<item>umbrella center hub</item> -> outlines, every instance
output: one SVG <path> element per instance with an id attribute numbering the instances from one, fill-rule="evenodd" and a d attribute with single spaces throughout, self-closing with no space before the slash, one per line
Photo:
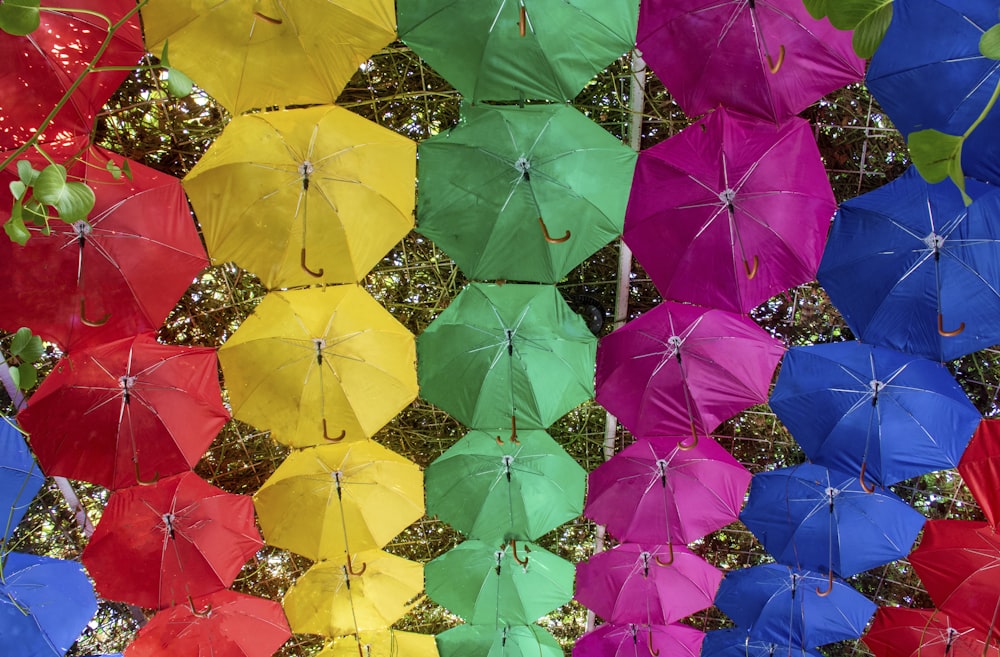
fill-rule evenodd
<path id="1" fill-rule="evenodd" d="M 82 220 L 71 223 L 71 227 L 75 236 L 79 239 L 84 239 L 92 234 L 93 228 L 87 221 Z"/>
<path id="2" fill-rule="evenodd" d="M 932 232 L 923 239 L 928 248 L 935 252 L 939 251 L 943 248 L 945 241 L 945 237 Z"/>
<path id="3" fill-rule="evenodd" d="M 522 155 L 514 162 L 514 167 L 523 177 L 527 178 L 531 167 L 531 163 L 526 157 Z"/>
<path id="4" fill-rule="evenodd" d="M 726 188 L 718 194 L 720 200 L 725 206 L 730 207 L 732 206 L 736 195 L 736 190 L 730 188 Z"/>
<path id="5" fill-rule="evenodd" d="M 314 171 L 314 165 L 308 160 L 304 160 L 298 167 L 298 171 L 299 175 L 305 177 L 309 177 Z"/>
<path id="6" fill-rule="evenodd" d="M 509 470 L 514 460 L 514 455 L 504 455 L 502 459 L 502 463 L 504 464 L 505 468 Z"/>
<path id="7" fill-rule="evenodd" d="M 683 339 L 679 336 L 674 335 L 669 337 L 667 341 L 667 344 L 672 347 L 679 349 L 683 343 Z"/>
<path id="8" fill-rule="evenodd" d="M 164 526 L 166 532 L 171 539 L 174 538 L 174 522 L 176 518 L 175 514 L 169 513 L 165 513 L 161 515 Z"/>
<path id="9" fill-rule="evenodd" d="M 886 383 L 878 380 L 871 380 L 869 383 L 869 387 L 872 393 L 877 397 L 880 392 L 886 387 Z"/>

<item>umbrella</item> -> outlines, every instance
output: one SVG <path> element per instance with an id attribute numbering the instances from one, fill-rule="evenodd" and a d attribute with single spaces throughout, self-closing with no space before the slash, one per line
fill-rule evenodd
<path id="1" fill-rule="evenodd" d="M 970 179 L 965 189 L 976 201 L 967 208 L 957 188 L 949 182 L 932 185 L 923 180 L 913 166 L 900 177 L 887 185 L 841 204 L 819 270 L 819 280 L 859 340 L 941 361 L 952 360 L 1000 342 L 996 319 L 1000 314 L 1000 231 L 994 225 L 993 217 L 1000 212 L 1000 192 Z"/>
<path id="2" fill-rule="evenodd" d="M 332 637 L 388 627 L 401 618 L 412 606 L 411 601 L 419 595 L 423 588 L 423 565 L 376 549 L 352 554 L 350 559 L 339 558 L 314 564 L 285 594 L 283 605 L 293 632 L 316 634 Z"/>
<path id="3" fill-rule="evenodd" d="M 385 629 L 360 633 L 335 639 L 332 644 L 318 653 L 316 657 L 353 657 L 357 654 L 361 657 L 439 657 L 434 636 L 399 631 L 391 629 Z"/>
<path id="4" fill-rule="evenodd" d="M 537 625 L 504 625 L 500 627 L 489 625 L 461 625 L 445 631 L 437 636 L 438 648 L 442 657 L 562 657 L 564 653 L 561 647 L 552 635 Z"/>
<path id="5" fill-rule="evenodd" d="M 293 2 L 246 0 L 206 3 L 199 0 L 151 0 L 142 10 L 147 45 L 151 51 L 159 53 L 169 39 L 171 64 L 185 72 L 234 115 L 250 109 L 289 105 L 332 104 L 362 63 L 394 38 L 395 18 L 392 0 L 337 0 L 321 2 Z"/>
<path id="6" fill-rule="evenodd" d="M 42 467 L 48 474 L 76 478 L 117 490 L 192 469 L 229 417 L 222 403 L 215 349 L 161 345 L 152 333 L 141 335 L 73 352 L 60 361 L 18 415 Z"/>
<path id="7" fill-rule="evenodd" d="M 991 525 L 996 526 L 1000 521 L 1000 491 L 996 485 L 1000 477 L 1000 420 L 984 419 L 976 430 L 958 465 L 959 473 Z"/>
<path id="8" fill-rule="evenodd" d="M 190 598 L 209 594 L 231 586 L 242 566 L 263 546 L 254 521 L 252 501 L 249 497 L 227 493 L 205 482 L 191 471 L 163 479 L 152 485 L 131 487 L 114 492 L 89 543 L 83 552 L 82 559 L 103 597 L 158 609 L 187 602 Z"/>
<path id="9" fill-rule="evenodd" d="M 985 108 L 1000 78 L 1000 63 L 983 55 L 980 50 L 980 39 L 997 21 L 997 9 L 992 3 L 959 3 L 936 0 L 909 0 L 904 3 L 894 3 L 891 22 L 879 47 L 873 55 L 866 79 L 866 85 L 897 128 L 905 135 L 925 129 L 935 129 L 951 135 L 964 135 Z M 1000 183 L 1000 151 L 996 137 L 1000 128 L 1000 113 L 991 111 L 963 146 L 961 152 L 962 167 L 968 176 Z"/>
<path id="10" fill-rule="evenodd" d="M 158 613 L 138 631 L 133 641 L 125 650 L 125 657 L 168 657 L 179 654 L 188 657 L 270 657 L 291 635 L 279 603 L 227 590 L 222 590 L 166 609 Z"/>
<path id="11" fill-rule="evenodd" d="M 553 283 L 620 234 L 637 154 L 569 105 L 486 106 L 464 105 L 459 125 L 419 144 L 420 173 L 418 203 L 418 230 L 448 253 L 468 277 L 480 280 L 514 280 Z"/>
<path id="12" fill-rule="evenodd" d="M 40 26 L 26 36 L 16 36 L 0 31 L 0 61 L 5 62 L 0 74 L 0 150 L 15 149 L 34 136 L 42 121 L 56 106 L 77 80 L 81 79 L 79 86 L 72 91 L 67 102 L 44 131 L 40 141 L 51 142 L 91 133 L 95 116 L 145 53 L 134 0 L 46 0 L 45 11 L 40 11 Z M 123 22 L 115 31 L 106 49 L 95 59 L 108 35 L 110 23 Z M 108 23 L 92 12 L 108 17 Z"/>
<path id="13" fill-rule="evenodd" d="M 597 553 L 588 560 L 577 565 L 576 599 L 607 621 L 620 625 L 631 623 L 665 625 L 712 606 L 716 591 L 723 576 L 722 572 L 685 547 L 645 545 L 634 543 L 623 543 L 609 550 Z"/>
<path id="14" fill-rule="evenodd" d="M 131 178 L 116 179 L 106 166 L 109 162 L 120 168 L 127 166 L 123 157 L 87 144 L 86 137 L 46 148 L 49 157 L 65 164 L 70 181 L 84 181 L 95 192 L 96 204 L 87 222 L 66 223 L 55 220 L 50 222 L 51 234 L 46 237 L 38 226 L 29 227 L 33 237 L 22 247 L 6 239 L 0 240 L 0 276 L 16 294 L 0 295 L 0 328 L 13 332 L 25 325 L 46 340 L 56 342 L 65 350 L 95 345 L 157 329 L 195 277 L 208 263 L 179 180 L 134 162 L 130 162 Z M 0 182 L 4 187 L 17 176 L 14 165 L 0 173 Z M 26 156 L 37 169 L 49 163 L 38 152 Z"/>
<path id="15" fill-rule="evenodd" d="M 349 552 L 383 547 L 400 532 L 424 514 L 422 474 L 416 464 L 371 441 L 312 447 L 293 451 L 263 485 L 254 497 L 260 525 L 269 545 L 290 550 L 313 560 L 342 558 Z"/>
<path id="16" fill-rule="evenodd" d="M 701 657 L 821 657 L 821 652 L 777 644 L 752 638 L 745 628 L 730 628 L 707 632 L 702 647 Z"/>
<path id="17" fill-rule="evenodd" d="M 701 439 L 693 449 L 684 449 L 679 439 L 655 438 L 638 440 L 590 473 L 585 515 L 598 523 L 606 525 L 609 532 L 620 540 L 633 542 L 683 544 L 691 542 L 736 521 L 751 479 L 750 473 L 713 439 Z"/>
<path id="18" fill-rule="evenodd" d="M 666 301 L 602 339 L 598 348 L 596 377 L 597 401 L 618 418 L 623 425 L 638 437 L 690 435 L 696 440 L 746 408 L 765 402 L 774 370 L 784 351 L 783 345 L 748 318 L 731 312 Z"/>
<path id="19" fill-rule="evenodd" d="M 987 636 L 985 632 L 961 622 L 954 622 L 948 614 L 935 609 L 911 609 L 900 607 L 880 607 L 876 612 L 872 626 L 862 639 L 875 657 L 996 657 L 1000 652 L 995 645 L 986 646 Z"/>
<path id="20" fill-rule="evenodd" d="M 4 420 L 0 420 L 0 544 L 9 539 L 26 512 L 31 502 L 45 482 L 45 478 L 35 461 L 31 452 L 15 426 Z"/>
<path id="21" fill-rule="evenodd" d="M 809 123 L 796 117 L 778 124 L 763 124 L 720 108 L 681 132 L 640 154 L 626 215 L 624 239 L 665 298 L 745 313 L 777 293 L 814 279 L 836 203 Z"/>
<path id="22" fill-rule="evenodd" d="M 687 115 L 698 116 L 720 104 L 766 121 L 779 122 L 798 113 L 827 94 L 845 85 L 863 79 L 865 62 L 852 51 L 851 33 L 834 29 L 827 20 L 814 20 L 799 0 L 644 0 L 638 30 L 638 45 L 644 59 L 659 77 Z"/>
<path id="23" fill-rule="evenodd" d="M 523 430 L 518 433 L 518 442 L 499 440 L 496 434 L 483 431 L 470 432 L 435 460 L 426 470 L 427 511 L 470 537 L 497 544 L 512 539 L 533 540 L 561 524 L 577 517 L 582 513 L 586 473 L 548 434 L 539 430 Z"/>
<path id="24" fill-rule="evenodd" d="M 859 472 L 863 484 L 866 476 L 878 485 L 883 486 L 936 470 L 955 467 L 981 416 L 944 365 L 887 349 L 854 342 L 845 342 L 792 348 L 785 359 L 771 398 L 771 407 L 813 462 L 844 472 Z"/>
<path id="25" fill-rule="evenodd" d="M 398 30 L 401 39 L 470 101 L 536 99 L 566 101 L 575 97 L 589 80 L 634 46 L 639 2 L 633 1 L 610 3 L 599 0 L 489 0 L 478 2 L 458 0 L 401 0 L 398 4 Z"/>
<path id="26" fill-rule="evenodd" d="M 415 143 L 340 107 L 326 105 L 304 109 L 258 113 L 235 118 L 183 181 L 203 230 L 212 262 L 232 261 L 258 275 L 270 289 L 324 283 L 348 283 L 360 280 L 413 226 L 415 162 Z"/>
<path id="27" fill-rule="evenodd" d="M 828 643 L 860 637 L 877 606 L 841 580 L 837 580 L 828 588 L 826 575 L 797 570 L 776 564 L 767 564 L 729 572 L 723 580 L 716 597 L 716 605 L 740 627 L 748 628 L 750 638 L 786 646 L 812 648 Z"/>
<path id="28" fill-rule="evenodd" d="M 269 293 L 218 352 L 235 418 L 271 431 L 273 438 L 297 448 L 341 440 L 354 441 L 371 436 L 415 398 L 417 391 L 414 337 L 362 288 L 352 285 Z"/>
<path id="29" fill-rule="evenodd" d="M 92 586 L 80 565 L 75 562 L 7 551 L 3 556 L 0 577 L 0 629 L 5 645 L 4 650 L 13 649 L 19 657 L 62 657 L 76 640 L 98 610 Z"/>
<path id="30" fill-rule="evenodd" d="M 554 286 L 481 284 L 473 283 L 466 287 L 420 336 L 417 347 L 421 396 L 449 413 L 470 428 L 497 430 L 516 424 L 522 428 L 546 428 L 561 416 L 593 395 L 593 373 L 596 339 L 579 316 L 572 312 Z"/>
<path id="31" fill-rule="evenodd" d="M 922 515 L 893 493 L 883 489 L 872 494 L 864 489 L 856 475 L 840 473 L 809 463 L 754 475 L 747 504 L 740 518 L 778 563 L 809 570 L 828 571 L 831 586 L 834 574 L 847 577 L 907 556 L 925 521 Z"/>
<path id="32" fill-rule="evenodd" d="M 604 624 L 582 635 L 577 641 L 573 651 L 573 657 L 657 657 L 661 654 L 665 657 L 699 657 L 702 643 L 706 633 L 679 623 L 668 625 L 646 625 L 628 624 L 624 625 Z"/>
<path id="33" fill-rule="evenodd" d="M 426 564 L 425 571 L 427 596 L 473 625 L 528 624 L 568 602 L 572 598 L 574 571 L 572 564 L 534 544 L 525 542 L 519 546 L 513 541 L 498 548 L 477 540 L 468 540 Z"/>

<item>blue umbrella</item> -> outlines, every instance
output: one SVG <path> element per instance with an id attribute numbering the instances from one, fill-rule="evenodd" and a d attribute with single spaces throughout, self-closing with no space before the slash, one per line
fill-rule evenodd
<path id="1" fill-rule="evenodd" d="M 752 638 L 747 630 L 742 628 L 730 628 L 706 633 L 702 646 L 701 657 L 823 657 L 820 653 L 812 650 L 775 643 Z"/>
<path id="2" fill-rule="evenodd" d="M 793 348 L 787 352 L 770 400 L 771 408 L 814 463 L 845 472 L 858 472 L 866 490 L 875 490 L 863 482 L 866 476 L 879 485 L 884 486 L 912 477 L 956 466 L 981 417 L 959 385 L 942 364 L 892 350 L 853 342 L 845 342 Z"/>
<path id="3" fill-rule="evenodd" d="M 843 474 L 812 463 L 760 473 L 753 476 L 748 502 L 741 515 L 741 519 L 778 563 L 810 570 L 828 571 L 831 586 L 834 573 L 847 577 L 906 556 L 925 521 L 925 517 L 891 492 L 868 493 L 855 475 Z"/>
<path id="4" fill-rule="evenodd" d="M 955 0 L 908 0 L 894 3 L 889 29 L 871 61 L 866 80 L 868 87 L 899 130 L 907 136 L 912 132 L 930 128 L 954 135 L 962 135 L 984 109 L 1000 77 L 1000 62 L 986 58 L 980 53 L 979 42 L 983 33 L 998 22 L 996 2 L 959 2 Z M 1000 182 L 1000 112 L 992 111 L 967 141 L 962 152 L 962 163 L 966 174 L 979 179 Z"/>
<path id="5" fill-rule="evenodd" d="M 825 575 L 799 570 L 776 564 L 767 564 L 729 572 L 723 581 L 716 596 L 716 605 L 740 627 L 746 628 L 752 639 L 775 644 L 809 649 L 832 642 L 859 638 L 877 607 L 874 603 L 842 581 L 837 580 L 826 595 L 819 594 L 828 582 Z"/>
<path id="6" fill-rule="evenodd" d="M 17 647 L 17 657 L 51 657 L 64 655 L 96 613 L 97 606 L 92 586 L 79 563 L 32 555 L 10 552 L 5 556 L 0 581 L 0 645 Z"/>
<path id="7" fill-rule="evenodd" d="M 843 203 L 836 215 L 819 270 L 819 280 L 855 334 L 863 341 L 938 360 L 951 360 L 1000 342 L 1000 227 L 994 219 L 1000 214 L 1000 190 L 969 179 L 965 190 L 976 201 L 967 208 L 957 188 L 950 182 L 929 185 L 912 166 L 903 176 L 885 186 Z"/>
<path id="8" fill-rule="evenodd" d="M 0 542 L 7 540 L 24 515 L 29 505 L 44 483 L 44 478 L 24 440 L 14 426 L 5 421 L 0 421 Z"/>

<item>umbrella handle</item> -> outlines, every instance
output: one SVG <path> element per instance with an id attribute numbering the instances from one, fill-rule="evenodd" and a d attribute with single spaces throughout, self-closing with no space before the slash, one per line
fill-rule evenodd
<path id="1" fill-rule="evenodd" d="M 347 562 L 348 572 L 352 575 L 357 576 L 361 576 L 365 572 L 367 568 L 367 562 L 362 563 L 361 570 L 355 571 L 350 555 L 348 553 L 347 558 Z"/>
<path id="2" fill-rule="evenodd" d="M 781 68 L 785 58 L 785 46 L 780 44 L 778 58 L 776 62 L 774 62 L 769 54 L 766 55 L 767 62 L 771 73 L 776 74 Z"/>
<path id="3" fill-rule="evenodd" d="M 310 275 L 316 278 L 321 278 L 324 274 L 324 269 L 322 268 L 316 271 L 310 269 L 307 264 L 306 259 L 306 248 L 303 246 L 301 250 L 301 254 L 300 263 L 302 269 Z"/>
<path id="4" fill-rule="evenodd" d="M 510 544 L 513 549 L 513 557 L 516 562 L 526 568 L 530 559 L 526 554 L 531 552 L 529 547 L 525 546 L 525 556 L 523 560 L 519 559 L 517 552 L 516 539 L 511 539 Z"/>
<path id="5" fill-rule="evenodd" d="M 652 631 L 648 626 L 647 629 L 647 646 L 651 655 L 654 657 L 656 657 L 660 654 L 660 650 L 655 648 L 653 644 Z"/>
<path id="6" fill-rule="evenodd" d="M 875 486 L 873 485 L 870 487 L 866 484 L 865 479 L 865 473 L 867 465 L 866 461 L 862 463 L 859 476 L 859 481 L 862 488 L 865 492 L 870 494 L 875 491 Z"/>
<path id="7" fill-rule="evenodd" d="M 548 231 L 547 227 L 542 217 L 538 216 L 538 220 L 540 225 L 546 242 L 553 244 L 565 243 L 571 237 L 571 233 L 568 229 L 563 236 L 559 238 L 553 238 Z"/>
<path id="8" fill-rule="evenodd" d="M 341 431 L 341 432 L 338 436 L 332 437 L 328 434 L 327 420 L 323 417 L 322 423 L 323 429 L 323 433 L 325 440 L 329 441 L 334 443 L 342 441 L 346 436 L 346 429 Z"/>
<path id="9" fill-rule="evenodd" d="M 699 440 L 695 425 L 693 418 L 690 422 L 690 426 L 693 440 L 690 444 L 685 444 L 683 441 L 679 441 L 677 445 L 678 449 L 685 451 L 689 451 L 697 447 Z"/>
<path id="10" fill-rule="evenodd" d="M 526 14 L 526 7 L 523 5 L 520 6 L 519 27 L 519 34 L 522 38 L 526 36 L 526 29 L 527 25 Z"/>
<path id="11" fill-rule="evenodd" d="M 668 543 L 669 553 L 670 556 L 669 561 L 662 561 L 659 555 L 654 556 L 654 561 L 659 565 L 664 567 L 669 566 L 674 562 L 675 557 L 672 543 Z"/>
<path id="12" fill-rule="evenodd" d="M 107 323 L 110 317 L 110 313 L 106 313 L 101 319 L 96 321 L 88 320 L 86 317 L 85 298 L 81 296 L 80 299 L 80 317 L 83 324 L 90 327 L 100 327 Z"/>
<path id="13" fill-rule="evenodd" d="M 158 482 L 160 477 L 158 472 L 154 470 L 153 478 L 150 480 L 143 480 L 140 474 L 139 464 L 137 460 L 133 460 L 134 465 L 135 477 L 138 484 L 143 486 L 152 485 Z"/>
<path id="14" fill-rule="evenodd" d="M 959 335 L 964 331 L 966 326 L 964 322 L 961 322 L 957 329 L 948 331 L 944 330 L 943 321 L 943 313 L 938 313 L 938 323 L 937 321 L 938 333 L 943 337 L 953 337 Z"/>
<path id="15" fill-rule="evenodd" d="M 757 274 L 759 266 L 759 259 L 757 255 L 754 255 L 752 260 L 753 264 L 752 269 L 747 260 L 743 261 L 748 281 L 754 279 Z"/>
<path id="16" fill-rule="evenodd" d="M 280 19 L 273 18 L 262 13 L 258 11 L 254 11 L 253 15 L 271 24 L 280 25 L 283 21 Z"/>
<path id="17" fill-rule="evenodd" d="M 212 610 L 212 606 L 210 605 L 207 606 L 204 611 L 199 612 L 194 605 L 193 598 L 188 594 L 189 606 L 193 615 L 200 618 L 208 618 L 211 614 Z"/>
<path id="18" fill-rule="evenodd" d="M 511 443 L 519 445 L 520 443 L 517 437 L 516 420 L 516 415 L 512 413 L 511 419 L 512 425 L 512 430 L 509 439 Z"/>
<path id="19" fill-rule="evenodd" d="M 820 587 L 816 587 L 816 592 L 819 597 L 824 597 L 829 596 L 833 589 L 834 579 L 834 574 L 831 568 L 828 575 L 828 584 L 826 590 L 822 590 Z"/>

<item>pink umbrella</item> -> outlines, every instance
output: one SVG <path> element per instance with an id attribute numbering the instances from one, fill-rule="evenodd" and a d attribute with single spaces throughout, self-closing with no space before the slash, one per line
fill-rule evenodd
<path id="1" fill-rule="evenodd" d="M 720 108 L 682 132 L 640 154 L 626 214 L 624 238 L 665 298 L 735 311 L 746 312 L 777 293 L 815 278 L 836 204 L 810 125 L 797 117 L 778 125 L 750 120 Z"/>
<path id="2" fill-rule="evenodd" d="M 702 439 L 694 449 L 682 449 L 680 439 L 654 438 L 637 441 L 589 474 L 588 497 L 583 514 L 606 527 L 618 540 L 657 544 L 686 544 L 737 520 L 751 478 L 750 473 L 713 439 Z"/>
<path id="3" fill-rule="evenodd" d="M 660 305 L 602 339 L 597 350 L 596 399 L 637 437 L 695 435 L 706 435 L 730 418 L 748 407 L 766 402 L 772 375 L 784 351 L 783 345 L 750 320 L 734 313 L 691 305 L 667 302 Z"/>
<path id="4" fill-rule="evenodd" d="M 596 554 L 588 561 L 577 564 L 577 586 L 576 599 L 606 620 L 617 624 L 634 623 L 669 624 L 711 606 L 722 577 L 722 572 L 685 547 L 668 545 L 646 545 L 634 543 L 624 543 L 610 550 Z"/>
<path id="5" fill-rule="evenodd" d="M 660 625 L 640 625 L 634 624 L 620 625 L 606 624 L 586 633 L 578 639 L 573 650 L 573 657 L 656 657 L 660 655 L 672 657 L 699 657 L 704 633 L 682 624 Z"/>
<path id="6" fill-rule="evenodd" d="M 864 61 L 853 52 L 850 33 L 834 29 L 827 20 L 815 20 L 807 12 L 801 0 L 643 0 L 638 29 L 637 45 L 647 63 L 657 74 L 688 116 L 703 114 L 719 104 L 771 121 L 778 122 L 798 113 L 825 95 L 849 83 L 860 81 L 864 74 Z"/>

